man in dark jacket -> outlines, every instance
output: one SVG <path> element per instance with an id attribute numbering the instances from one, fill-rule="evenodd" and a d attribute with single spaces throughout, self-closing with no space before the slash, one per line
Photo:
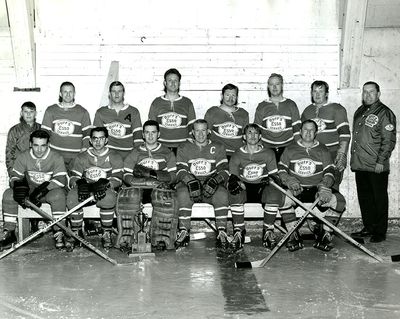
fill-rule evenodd
<path id="1" fill-rule="evenodd" d="M 396 117 L 392 111 L 379 100 L 380 96 L 380 88 L 378 84 L 374 82 L 366 82 L 363 87 L 362 97 L 363 103 L 355 113 L 353 125 L 353 139 L 351 147 L 351 168 L 355 173 L 358 197 L 364 227 L 361 231 L 351 234 L 356 237 L 364 237 L 371 236 L 370 242 L 377 243 L 385 240 L 388 224 L 388 194 L 387 189 L 388 185 L 389 165 L 389 160 L 396 143 Z"/>

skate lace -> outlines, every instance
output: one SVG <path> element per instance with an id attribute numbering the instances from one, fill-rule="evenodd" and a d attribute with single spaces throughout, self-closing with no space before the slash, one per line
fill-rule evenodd
<path id="1" fill-rule="evenodd" d="M 271 230 L 267 230 L 265 233 L 264 237 L 264 241 L 270 240 L 268 241 L 272 242 L 276 241 L 276 237 L 273 231 Z"/>
<path id="2" fill-rule="evenodd" d="M 185 241 L 183 240 L 188 236 L 188 232 L 185 230 L 181 230 L 179 233 L 176 241 L 179 242 Z"/>
<path id="3" fill-rule="evenodd" d="M 242 235 L 240 231 L 236 231 L 238 232 L 235 232 L 233 237 L 232 242 L 237 243 L 237 242 L 241 242 L 242 238 Z"/>
<path id="4" fill-rule="evenodd" d="M 63 232 L 61 231 L 57 231 L 53 236 L 56 241 L 62 241 L 63 236 Z"/>
<path id="5" fill-rule="evenodd" d="M 217 238 L 220 241 L 224 243 L 228 241 L 228 237 L 225 231 L 224 230 L 220 230 L 218 235 Z"/>

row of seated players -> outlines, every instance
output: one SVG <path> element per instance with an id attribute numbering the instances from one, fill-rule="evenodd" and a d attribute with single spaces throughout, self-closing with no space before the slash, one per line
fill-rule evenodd
<path id="1" fill-rule="evenodd" d="M 248 124 L 244 130 L 244 146 L 235 152 L 228 163 L 225 147 L 221 143 L 210 141 L 207 120 L 197 120 L 193 123 L 192 138 L 178 147 L 176 160 L 173 151 L 158 142 L 160 131 L 158 122 L 150 120 L 143 125 L 143 144 L 137 147 L 123 160 L 119 154 L 107 147 L 108 131 L 105 127 L 92 128 L 90 134 L 91 146 L 74 159 L 69 180 L 68 194 L 66 195 L 67 172 L 61 155 L 49 147 L 49 134 L 43 130 L 34 131 L 30 137 L 31 149 L 17 156 L 12 170 L 10 182 L 11 188 L 6 190 L 3 196 L 3 217 L 5 222 L 1 244 L 3 250 L 16 241 L 15 234 L 18 204 L 24 206 L 26 198 L 38 206 L 44 202 L 49 203 L 55 218 L 65 213 L 66 208 L 70 209 L 93 194 L 100 209 L 100 215 L 103 232 L 102 241 L 105 249 L 112 247 L 111 230 L 117 198 L 116 190 L 124 184 L 130 186 L 157 180 L 164 189 L 166 184 L 176 184 L 176 207 L 170 209 L 161 203 L 162 197 L 152 198 L 154 207 L 153 218 L 166 210 L 172 215 L 178 210 L 178 233 L 175 239 L 175 228 L 165 232 L 165 226 L 161 225 L 151 243 L 164 241 L 164 247 L 185 247 L 190 241 L 191 208 L 195 202 L 204 202 L 213 205 L 215 213 L 218 246 L 225 248 L 232 244 L 234 248 L 242 247 L 245 235 L 244 212 L 243 204 L 250 200 L 263 203 L 264 210 L 263 233 L 263 245 L 271 250 L 276 244 L 274 224 L 278 210 L 288 229 L 294 226 L 296 220 L 294 202 L 269 184 L 269 178 L 274 178 L 302 201 L 311 202 L 318 196 L 320 208 L 331 222 L 337 223 L 345 207 L 344 197 L 333 189 L 335 170 L 330 153 L 326 147 L 315 139 L 318 127 L 314 121 L 308 120 L 302 123 L 299 140 L 286 147 L 278 164 L 274 152 L 261 144 L 261 128 L 256 124 Z M 332 233 L 321 224 L 315 223 L 313 230 L 316 235 L 315 247 L 328 251 L 332 248 Z M 132 219 L 117 215 L 121 225 L 116 247 L 130 243 L 125 239 L 134 233 Z M 54 227 L 55 247 L 72 250 L 75 244 L 74 240 L 66 236 L 59 228 Z M 142 193 L 137 193 L 127 199 L 133 210 L 122 214 L 137 214 L 142 200 Z M 77 232 L 82 228 L 83 212 L 79 210 L 71 215 L 70 222 L 72 230 Z M 300 235 L 296 231 L 288 242 L 288 250 L 294 251 L 303 247 Z M 227 233 L 227 216 L 230 207 L 233 221 L 233 239 L 229 240 Z"/>

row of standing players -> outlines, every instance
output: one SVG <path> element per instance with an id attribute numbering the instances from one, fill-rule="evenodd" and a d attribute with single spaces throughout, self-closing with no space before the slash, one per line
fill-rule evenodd
<path id="1" fill-rule="evenodd" d="M 222 89 L 221 105 L 208 109 L 204 121 L 198 120 L 194 127 L 195 115 L 193 105 L 189 99 L 179 95 L 180 73 L 173 68 L 165 73 L 164 79 L 165 95 L 154 100 L 150 108 L 149 118 L 155 120 L 160 130 L 159 141 L 176 153 L 178 145 L 182 145 L 177 155 L 177 191 L 179 214 L 179 232 L 176 245 L 186 245 L 189 240 L 191 205 L 200 200 L 214 204 L 218 231 L 217 241 L 223 244 L 227 242 L 226 229 L 226 216 L 230 205 L 234 227 L 234 245 L 240 247 L 244 239 L 244 221 L 243 202 L 262 201 L 264 209 L 263 244 L 270 248 L 276 243 L 273 222 L 278 211 L 288 227 L 296 221 L 292 204 L 267 185 L 267 176 L 278 172 L 276 163 L 279 163 L 279 174 L 281 182 L 293 193 L 309 201 L 318 194 L 327 216 L 337 222 L 344 209 L 344 198 L 337 192 L 343 170 L 346 166 L 350 134 L 346 111 L 340 104 L 328 103 L 329 87 L 324 81 L 316 81 L 311 85 L 312 104 L 303 111 L 302 120 L 314 120 L 300 130 L 301 122 L 297 106 L 292 100 L 283 98 L 283 77 L 273 73 L 268 80 L 268 92 L 270 100 L 259 103 L 255 116 L 255 125 L 248 126 L 248 114 L 244 109 L 237 107 L 238 88 L 230 83 Z M 60 90 L 60 103 L 50 106 L 45 113 L 42 128 L 51 132 L 50 147 L 60 152 L 68 169 L 74 175 L 75 167 L 70 163 L 82 149 L 88 147 L 91 139 L 92 147 L 87 150 L 89 161 L 95 160 L 95 164 L 82 170 L 77 176 L 98 184 L 101 172 L 92 168 L 97 167 L 99 154 L 94 155 L 95 143 L 102 137 L 90 136 L 90 117 L 82 107 L 74 103 L 75 87 L 69 82 L 62 84 Z M 132 142 L 142 144 L 142 129 L 138 110 L 124 103 L 124 88 L 121 82 L 113 82 L 110 86 L 110 104 L 96 111 L 94 126 L 105 126 L 109 132 L 107 152 L 113 148 L 126 160 L 129 153 L 134 154 Z M 160 168 L 160 160 L 155 160 L 154 150 L 162 146 L 157 142 L 151 146 L 146 142 L 146 128 L 143 132 L 144 144 L 134 149 L 143 151 L 144 155 L 137 163 L 155 171 L 166 169 L 173 173 L 172 167 Z M 325 250 L 331 250 L 331 234 L 319 224 L 313 228 L 317 236 L 316 246 Z M 378 113 L 375 125 L 370 125 L 371 116 L 364 122 L 366 129 L 382 127 L 388 132 L 395 133 L 395 116 L 389 117 L 387 125 Z M 374 83 L 363 87 L 377 90 L 375 102 L 369 104 L 363 92 L 364 106 L 381 105 L 379 87 Z M 108 228 L 114 208 L 106 207 L 102 216 L 103 228 Z M 303 247 L 297 233 L 287 243 L 290 251 Z M 388 149 L 383 160 L 383 171 L 388 172 L 388 159 L 394 145 L 386 145 Z M 3 211 L 6 224 L 16 217 L 5 211 L 7 200 L 3 199 Z M 124 167 L 126 176 L 132 175 L 134 161 Z M 356 165 L 366 162 L 362 158 L 354 161 L 355 170 L 364 171 Z M 15 170 L 11 160 L 6 161 L 11 176 Z M 109 183 L 114 187 L 118 177 L 109 177 Z M 262 194 L 261 198 L 251 199 L 245 196 Z M 268 164 L 271 152 L 275 155 L 272 164 Z M 96 185 L 103 195 L 105 185 Z M 312 135 L 312 141 L 306 141 L 306 134 Z M 236 152 L 229 162 L 229 170 L 225 152 L 229 158 Z M 186 142 L 191 129 L 193 138 Z M 248 142 L 252 140 L 256 140 L 255 148 Z M 202 133 L 205 140 L 199 142 L 198 138 Z M 207 129 L 211 129 L 210 142 L 208 138 Z M 82 221 L 82 216 L 77 216 L 77 224 Z M 88 177 L 87 169 L 93 169 Z M 228 193 L 222 185 L 227 185 Z M 372 164 L 378 162 L 371 158 Z"/>

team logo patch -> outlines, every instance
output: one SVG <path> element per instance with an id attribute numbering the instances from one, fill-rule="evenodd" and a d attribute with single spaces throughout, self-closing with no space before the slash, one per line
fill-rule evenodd
<path id="1" fill-rule="evenodd" d="M 278 116 L 273 116 L 267 117 L 266 122 L 266 127 L 268 131 L 279 133 L 277 132 L 282 132 L 286 127 L 286 123 L 285 119 L 281 116 L 277 115 Z"/>
<path id="2" fill-rule="evenodd" d="M 196 159 L 191 163 L 190 170 L 193 175 L 198 176 L 207 176 L 211 171 L 211 163 L 209 162 L 205 159 Z"/>
<path id="3" fill-rule="evenodd" d="M 321 132 L 325 130 L 326 128 L 326 124 L 322 119 L 318 118 L 313 118 L 315 119 L 311 119 L 317 124 L 318 130 L 318 132 Z"/>
<path id="4" fill-rule="evenodd" d="M 85 172 L 85 177 L 90 180 L 92 181 L 96 181 L 100 179 L 101 178 L 105 178 L 107 177 L 107 173 L 102 169 L 98 167 L 89 167 Z"/>
<path id="5" fill-rule="evenodd" d="M 122 123 L 118 122 L 114 122 L 106 124 L 106 126 L 109 132 L 109 135 L 115 138 L 121 138 L 125 136 L 126 134 L 126 129 Z"/>
<path id="6" fill-rule="evenodd" d="M 262 176 L 263 172 L 263 166 L 256 164 L 247 164 L 243 169 L 243 176 L 246 180 L 253 181 L 258 179 Z"/>
<path id="7" fill-rule="evenodd" d="M 57 120 L 55 121 L 54 122 L 54 131 L 57 135 L 64 136 L 68 136 L 72 134 L 73 134 L 75 125 L 70 121 L 68 120 Z"/>
<path id="8" fill-rule="evenodd" d="M 159 163 L 155 160 L 152 158 L 145 158 L 140 161 L 139 164 L 146 167 L 150 169 L 157 170 L 159 170 Z"/>
<path id="9" fill-rule="evenodd" d="M 51 174 L 50 174 L 43 172 L 32 171 L 28 171 L 28 173 L 30 180 L 36 184 L 40 184 L 44 182 L 49 181 L 51 178 Z"/>
<path id="10" fill-rule="evenodd" d="M 374 115 L 375 114 L 370 114 L 370 116 L 369 114 L 365 120 L 365 125 L 372 128 L 377 124 L 379 119 L 378 116 Z"/>
<path id="11" fill-rule="evenodd" d="M 306 159 L 301 159 L 295 162 L 294 169 L 295 172 L 300 176 L 306 177 L 310 176 L 314 174 L 316 170 L 316 166 L 315 162 L 309 159 L 305 158 Z"/>
<path id="12" fill-rule="evenodd" d="M 238 136 L 239 130 L 239 128 L 235 123 L 231 122 L 226 122 L 218 126 L 218 133 L 222 136 L 228 138 L 230 138 Z"/>
<path id="13" fill-rule="evenodd" d="M 161 124 L 163 127 L 170 128 L 176 128 L 182 125 L 182 119 L 180 115 L 174 112 L 170 112 L 163 115 L 161 119 Z"/>
<path id="14" fill-rule="evenodd" d="M 388 131 L 393 131 L 394 129 L 394 125 L 390 124 L 389 124 L 385 126 L 385 129 Z"/>

